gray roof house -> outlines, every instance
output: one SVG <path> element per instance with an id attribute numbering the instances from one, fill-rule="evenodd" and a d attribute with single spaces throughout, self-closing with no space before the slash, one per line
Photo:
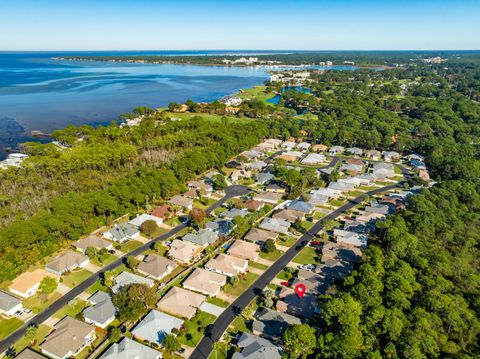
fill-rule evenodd
<path id="1" fill-rule="evenodd" d="M 162 354 L 159 352 L 151 348 L 141 344 L 129 338 L 125 337 L 118 343 L 113 343 L 102 355 L 99 359 L 158 359 L 162 358 Z"/>
<path id="2" fill-rule="evenodd" d="M 18 359 L 43 359 L 48 358 L 43 355 L 27 347 L 19 354 L 14 358 Z"/>
<path id="3" fill-rule="evenodd" d="M 22 301 L 14 296 L 3 291 L 0 291 L 0 314 L 2 314 L 7 316 L 11 316 L 15 314 L 15 313 L 23 308 Z"/>
<path id="4" fill-rule="evenodd" d="M 143 319 L 140 323 L 138 323 L 132 331 L 134 337 L 154 343 L 161 344 L 163 341 L 166 335 L 171 334 L 174 328 L 178 330 L 183 325 L 184 321 L 175 317 L 159 311 L 152 309 Z"/>
<path id="5" fill-rule="evenodd" d="M 315 209 L 315 206 L 312 204 L 305 202 L 301 200 L 295 200 L 290 203 L 287 208 L 291 210 L 299 211 L 305 213 L 309 214 L 310 213 Z"/>
<path id="6" fill-rule="evenodd" d="M 112 243 L 98 237 L 94 236 L 88 236 L 90 237 L 83 238 L 73 243 L 73 246 L 79 251 L 85 254 L 85 250 L 89 247 L 91 247 L 97 249 L 105 249 L 109 250 L 113 248 L 113 247 Z"/>
<path id="7" fill-rule="evenodd" d="M 263 184 L 267 183 L 275 178 L 276 177 L 272 174 L 267 172 L 262 172 L 255 175 L 258 184 Z"/>
<path id="8" fill-rule="evenodd" d="M 281 359 L 281 353 L 280 348 L 271 342 L 263 338 L 253 335 L 249 333 L 242 333 L 239 339 L 237 344 L 240 349 L 241 347 L 241 352 L 235 352 L 232 357 L 232 359 Z"/>
<path id="9" fill-rule="evenodd" d="M 362 156 L 363 152 L 363 149 L 356 147 L 346 148 L 346 152 L 355 156 Z"/>
<path id="10" fill-rule="evenodd" d="M 103 233 L 103 236 L 108 239 L 119 243 L 123 243 L 129 240 L 134 239 L 140 235 L 139 229 L 131 224 L 127 223 L 122 225 L 115 224 L 113 228 Z"/>
<path id="11" fill-rule="evenodd" d="M 70 271 L 80 267 L 83 267 L 89 263 L 89 258 L 81 253 L 70 251 L 61 255 L 50 262 L 45 266 L 46 270 L 59 276 L 68 271 Z"/>
<path id="12" fill-rule="evenodd" d="M 115 318 L 116 310 L 111 300 L 110 296 L 106 292 L 98 291 L 87 299 L 93 306 L 88 307 L 83 310 L 83 315 L 86 322 L 96 325 L 97 327 L 104 328 L 110 324 Z"/>
<path id="13" fill-rule="evenodd" d="M 286 234 L 287 233 L 290 226 L 289 222 L 285 220 L 272 218 L 267 218 L 263 220 L 264 221 L 260 224 L 259 228 L 269 231 L 272 231 L 278 233 Z"/>
<path id="14" fill-rule="evenodd" d="M 185 235 L 182 239 L 183 241 L 187 241 L 200 246 L 205 247 L 209 245 L 214 243 L 218 238 L 218 234 L 215 232 L 209 229 L 202 229 L 195 233 L 189 233 Z"/>
<path id="15" fill-rule="evenodd" d="M 160 280 L 172 272 L 177 265 L 175 262 L 165 257 L 154 254 L 150 254 L 144 257 L 142 262 L 138 265 L 137 270 L 142 273 L 156 280 Z"/>
<path id="16" fill-rule="evenodd" d="M 291 315 L 285 313 L 281 313 L 267 308 L 259 308 L 254 315 L 255 320 L 253 321 L 252 326 L 253 334 L 257 335 L 261 335 L 268 338 L 277 339 L 281 338 L 283 333 L 290 325 L 297 324 L 301 324 L 300 319 Z"/>
<path id="17" fill-rule="evenodd" d="M 151 279 L 142 277 L 138 275 L 128 272 L 124 271 L 118 275 L 115 279 L 115 285 L 111 288 L 113 293 L 115 293 L 119 292 L 122 287 L 132 284 L 144 284 L 150 287 L 153 287 L 154 283 L 155 282 Z"/>
<path id="18" fill-rule="evenodd" d="M 221 215 L 222 217 L 233 220 L 236 217 L 242 217 L 242 218 L 248 215 L 248 210 L 244 209 L 233 208 L 229 210 L 222 212 Z"/>

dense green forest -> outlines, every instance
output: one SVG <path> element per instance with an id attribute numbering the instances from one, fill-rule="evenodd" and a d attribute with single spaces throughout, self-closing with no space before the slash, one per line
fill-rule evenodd
<path id="1" fill-rule="evenodd" d="M 312 93 L 290 90 L 282 92 L 279 107 L 254 99 L 243 101 L 239 114 L 222 118 L 221 106 L 215 105 L 204 107 L 188 102 L 191 111 L 199 115 L 187 120 L 171 121 L 167 112 L 147 112 L 140 127 L 120 128 L 115 124 L 98 128 L 70 126 L 53 134 L 61 141 L 70 144 L 71 148 L 61 149 L 53 145 L 31 143 L 26 145 L 30 157 L 23 168 L 0 172 L 0 280 L 7 280 L 73 240 L 127 212 L 135 212 L 185 189 L 184 182 L 213 167 L 221 168 L 225 161 L 267 137 L 288 138 L 292 136 L 316 143 L 349 145 L 423 153 L 436 185 L 411 199 L 406 211 L 394 215 L 378 225 L 361 264 L 344 283 L 337 283 L 338 293 L 320 297 L 322 312 L 316 326 L 321 328 L 314 356 L 324 358 L 388 358 L 479 357 L 478 339 L 480 328 L 479 208 L 480 204 L 478 147 L 480 135 L 480 107 L 477 101 L 480 85 L 478 58 L 469 55 L 468 61 L 453 60 L 441 65 L 426 64 L 382 71 L 361 70 L 314 72 L 306 85 Z M 213 121 L 201 111 L 218 114 L 221 121 Z M 265 92 L 280 91 L 280 85 L 268 84 Z"/>

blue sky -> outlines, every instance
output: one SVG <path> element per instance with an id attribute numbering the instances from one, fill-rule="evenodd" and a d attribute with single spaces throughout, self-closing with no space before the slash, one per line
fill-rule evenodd
<path id="1" fill-rule="evenodd" d="M 0 0 L 0 50 L 142 50 L 239 49 L 359 50 L 418 49 L 480 49 L 480 1 L 422 0 L 386 0 L 382 1 L 342 0 L 280 0 L 276 1 L 264 0 L 199 0 L 193 1 L 125 0 Z"/>

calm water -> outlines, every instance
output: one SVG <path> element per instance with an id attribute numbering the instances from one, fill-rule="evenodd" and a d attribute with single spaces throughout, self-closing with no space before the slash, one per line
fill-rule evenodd
<path id="1" fill-rule="evenodd" d="M 244 88 L 260 84 L 269 77 L 265 70 L 260 68 L 181 65 L 157 65 L 96 62 L 78 62 L 54 60 L 53 57 L 71 55 L 123 55 L 146 54 L 171 55 L 198 54 L 217 54 L 226 52 L 147 52 L 45 53 L 0 53 L 0 146 L 11 146 L 29 139 L 30 130 L 39 130 L 47 133 L 70 124 L 96 124 L 105 123 L 118 118 L 119 114 L 129 112 L 136 106 L 162 107 L 173 101 L 182 102 L 190 98 L 196 101 L 211 101 Z"/>

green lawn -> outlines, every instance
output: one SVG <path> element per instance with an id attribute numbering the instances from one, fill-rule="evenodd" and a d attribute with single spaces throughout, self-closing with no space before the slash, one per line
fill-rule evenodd
<path id="1" fill-rule="evenodd" d="M 49 306 L 54 302 L 59 299 L 62 295 L 57 292 L 55 292 L 51 294 L 46 298 L 44 298 L 44 296 L 38 293 L 28 298 L 23 301 L 23 307 L 31 309 L 34 313 L 38 313 Z"/>
<path id="2" fill-rule="evenodd" d="M 293 245 L 297 240 L 297 238 L 289 236 L 281 236 L 277 241 L 278 244 L 284 246 L 289 247 Z"/>
<path id="3" fill-rule="evenodd" d="M 247 322 L 244 317 L 240 315 L 231 323 L 229 332 L 233 333 L 243 332 L 247 332 L 251 333 L 251 331 L 248 326 Z"/>
<path id="4" fill-rule="evenodd" d="M 87 302 L 83 300 L 79 299 L 74 299 L 71 301 L 54 314 L 54 317 L 61 319 L 67 316 L 75 317 L 79 313 L 87 306 Z"/>
<path id="5" fill-rule="evenodd" d="M 62 277 L 61 282 L 65 285 L 71 288 L 72 288 L 78 285 L 84 281 L 93 274 L 93 273 L 85 269 L 77 269 Z"/>
<path id="6" fill-rule="evenodd" d="M 354 198 L 362 195 L 363 193 L 364 195 L 364 192 L 359 190 L 354 191 L 348 192 L 348 194 L 350 197 L 354 197 Z"/>
<path id="7" fill-rule="evenodd" d="M 90 294 L 92 294 L 98 291 L 102 291 L 107 292 L 109 291 L 109 288 L 103 285 L 101 280 L 97 280 L 92 286 L 88 288 L 86 292 Z"/>
<path id="8" fill-rule="evenodd" d="M 230 303 L 226 301 L 216 297 L 211 297 L 206 300 L 206 301 L 211 304 L 216 305 L 223 308 L 227 308 L 230 304 Z"/>
<path id="9" fill-rule="evenodd" d="M 318 264 L 321 254 L 317 253 L 317 252 L 314 248 L 310 247 L 306 247 L 299 252 L 299 254 L 292 260 L 296 263 L 303 264 Z"/>
<path id="10" fill-rule="evenodd" d="M 180 225 L 181 223 L 178 217 L 174 217 L 172 218 L 171 218 L 165 222 L 168 225 L 172 227 L 174 227 Z"/>
<path id="11" fill-rule="evenodd" d="M 330 200 L 329 203 L 333 206 L 338 207 L 348 202 L 346 201 L 348 200 Z"/>
<path id="12" fill-rule="evenodd" d="M 0 339 L 4 338 L 24 324 L 24 322 L 19 319 L 14 317 L 7 319 L 0 317 Z"/>
<path id="13" fill-rule="evenodd" d="M 216 202 L 216 200 L 209 198 L 204 198 L 204 201 L 206 201 L 206 204 L 201 203 L 200 200 L 196 199 L 194 200 L 193 205 L 194 207 L 199 208 L 203 210 L 205 210 Z"/>
<path id="14" fill-rule="evenodd" d="M 109 253 L 105 255 L 102 262 L 101 262 L 96 258 L 90 260 L 92 263 L 100 267 L 103 267 L 110 264 L 119 258 L 114 255 Z"/>
<path id="15" fill-rule="evenodd" d="M 139 241 L 135 240 L 130 240 L 132 241 L 127 241 L 127 242 L 121 245 L 120 250 L 125 253 L 128 253 L 134 250 L 143 245 L 143 243 Z"/>
<path id="16" fill-rule="evenodd" d="M 198 343 L 202 337 L 207 326 L 215 321 L 216 317 L 211 314 L 202 311 L 198 311 L 196 315 L 190 320 L 186 320 L 184 324 L 185 330 L 179 333 L 177 337 L 180 343 L 188 346 L 195 347 Z"/>
<path id="17" fill-rule="evenodd" d="M 301 227 L 305 229 L 307 231 L 314 226 L 315 222 L 303 221 L 301 223 Z"/>
<path id="18" fill-rule="evenodd" d="M 181 266 L 176 266 L 171 273 L 163 278 L 162 279 L 160 282 L 163 283 L 168 283 L 168 282 L 179 274 L 186 270 L 188 268 Z"/>
<path id="19" fill-rule="evenodd" d="M 260 252 L 260 257 L 271 261 L 276 261 L 284 252 L 277 249 L 276 250 L 270 253 Z"/>
<path id="20" fill-rule="evenodd" d="M 287 273 L 286 269 L 284 267 L 277 277 L 277 278 L 282 280 L 287 281 L 291 279 L 294 275 Z"/>
<path id="21" fill-rule="evenodd" d="M 261 270 L 265 270 L 269 267 L 268 266 L 261 263 L 250 261 L 249 264 L 250 267 L 255 268 Z"/>
<path id="22" fill-rule="evenodd" d="M 229 295 L 236 296 L 238 296 L 244 292 L 259 276 L 251 272 L 249 272 L 241 278 L 239 276 L 239 280 L 233 287 L 231 284 L 227 284 L 224 288 L 224 292 Z"/>
<path id="23" fill-rule="evenodd" d="M 13 346 L 16 352 L 19 353 L 32 342 L 35 342 L 35 345 L 33 345 L 33 348 L 38 350 L 38 346 L 48 334 L 51 330 L 49 326 L 42 324 L 38 327 L 36 334 L 33 339 L 28 339 L 24 337 L 14 344 Z"/>

